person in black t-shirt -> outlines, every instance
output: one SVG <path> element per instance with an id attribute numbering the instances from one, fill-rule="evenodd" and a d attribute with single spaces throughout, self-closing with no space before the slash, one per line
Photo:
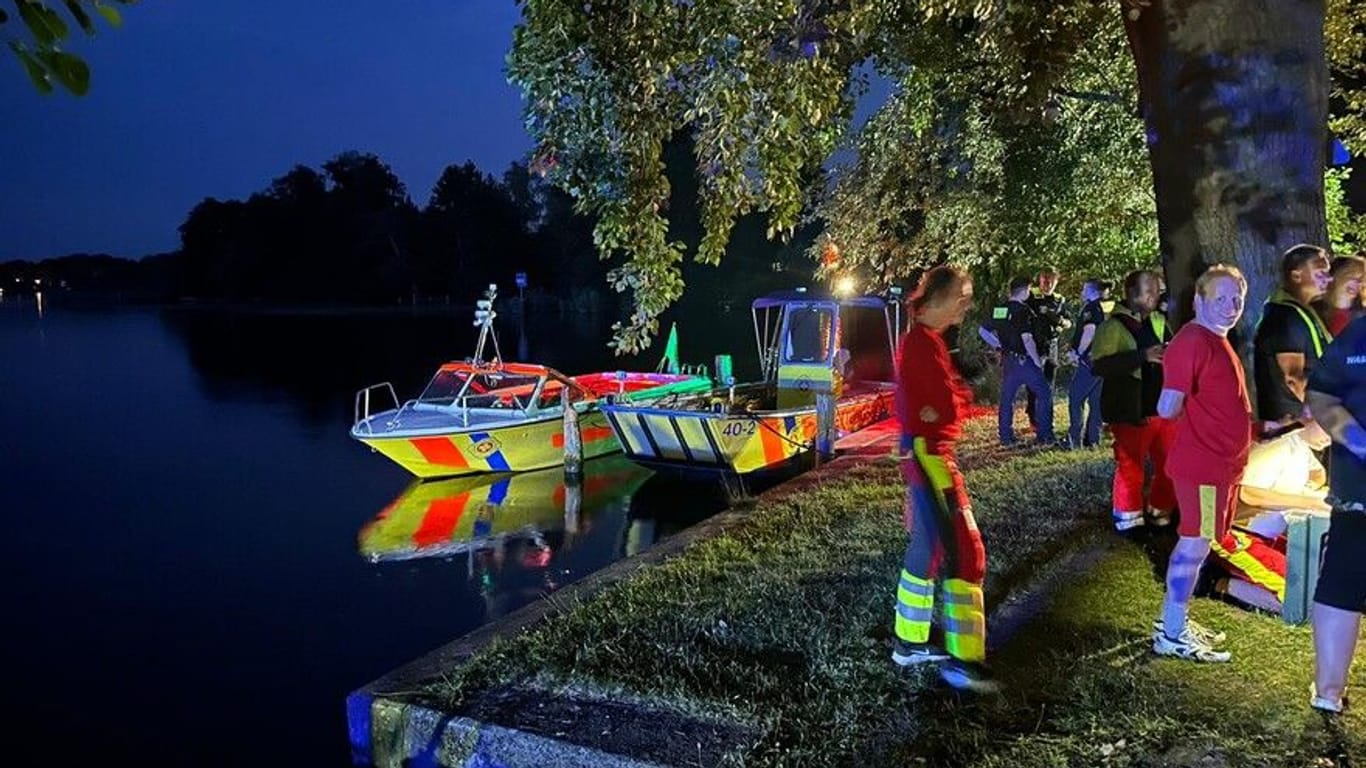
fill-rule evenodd
<path id="1" fill-rule="evenodd" d="M 1001 351 L 1002 367 L 1002 388 L 998 412 L 998 435 L 1003 445 L 1013 445 L 1016 440 L 1012 423 L 1015 397 L 1021 387 L 1025 387 L 1034 398 L 1035 403 L 1031 412 L 1037 422 L 1036 443 L 1050 444 L 1054 442 L 1051 387 L 1043 374 L 1044 362 L 1036 338 L 1039 324 L 1035 314 L 1028 304 L 1030 280 L 1026 277 L 1017 277 L 1010 284 L 1009 301 L 993 308 L 991 319 L 978 330 L 988 345 Z"/>
<path id="2" fill-rule="evenodd" d="M 1090 349 L 1096 330 L 1106 317 L 1104 305 L 1110 285 L 1096 277 L 1084 281 L 1081 296 L 1083 305 L 1071 335 L 1069 357 L 1077 365 L 1069 389 L 1069 446 L 1074 447 L 1095 447 L 1100 442 L 1101 420 L 1100 400 L 1102 380 L 1091 369 Z"/>
<path id="3" fill-rule="evenodd" d="M 1058 359 L 1058 345 L 1060 334 L 1072 325 L 1065 315 L 1066 309 L 1063 297 L 1055 292 L 1059 276 L 1059 271 L 1055 267 L 1049 266 L 1040 270 L 1037 276 L 1037 286 L 1032 290 L 1026 302 L 1035 315 L 1036 329 L 1035 337 L 1043 363 L 1043 371 L 1045 379 L 1051 389 L 1055 381 Z M 1027 394 L 1027 405 L 1026 409 L 1031 427 L 1038 431 L 1035 396 L 1030 390 Z"/>
<path id="4" fill-rule="evenodd" d="M 1254 338 L 1254 378 L 1256 394 L 1256 415 L 1260 432 L 1264 434 L 1296 425 L 1305 425 L 1305 440 L 1317 450 L 1327 446 L 1328 437 L 1305 411 L 1304 398 L 1308 380 L 1331 338 L 1318 315 L 1312 308 L 1313 301 L 1325 293 L 1329 282 L 1329 263 L 1325 249 L 1310 245 L 1297 245 L 1286 251 L 1281 262 L 1281 284 L 1265 304 Z"/>

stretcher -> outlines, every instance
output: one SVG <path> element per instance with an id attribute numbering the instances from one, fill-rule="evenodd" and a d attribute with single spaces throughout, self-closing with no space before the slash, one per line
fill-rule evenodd
<path id="1" fill-rule="evenodd" d="M 1326 473 L 1298 431 L 1253 445 L 1239 492 L 1239 506 L 1232 533 L 1211 547 L 1212 559 L 1227 572 L 1231 580 L 1240 580 L 1264 592 L 1268 601 L 1255 605 L 1279 612 L 1286 622 L 1295 623 L 1306 621 L 1321 561 L 1322 545 L 1328 526 L 1330 508 L 1326 500 Z"/>

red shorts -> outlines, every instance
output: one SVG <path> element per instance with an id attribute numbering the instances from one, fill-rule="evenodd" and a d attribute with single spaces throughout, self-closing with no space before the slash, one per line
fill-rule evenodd
<path id="1" fill-rule="evenodd" d="M 1221 540 L 1230 530 L 1236 508 L 1239 487 L 1237 483 L 1205 484 L 1173 478 L 1173 484 L 1179 509 L 1178 534 L 1184 537 L 1198 537 L 1213 541 Z"/>

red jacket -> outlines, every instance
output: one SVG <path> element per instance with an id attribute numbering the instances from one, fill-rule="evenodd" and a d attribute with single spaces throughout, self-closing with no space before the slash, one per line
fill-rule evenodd
<path id="1" fill-rule="evenodd" d="M 953 443 L 961 437 L 962 427 L 972 400 L 972 392 L 953 363 L 942 334 L 918 323 L 912 325 L 899 341 L 897 357 L 897 381 L 896 402 L 902 435 L 925 438 L 931 451 L 952 450 Z"/>

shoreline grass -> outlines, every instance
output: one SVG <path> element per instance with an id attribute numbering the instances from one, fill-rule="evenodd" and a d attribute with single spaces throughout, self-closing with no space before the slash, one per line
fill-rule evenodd
<path id="1" fill-rule="evenodd" d="M 902 522 L 904 489 L 896 464 L 886 460 L 857 464 L 843 474 L 780 499 L 759 499 L 748 517 L 715 538 L 699 542 L 674 559 L 629 578 L 522 635 L 497 641 L 426 692 L 454 712 L 483 693 L 513 685 L 547 690 L 574 689 L 651 703 L 702 717 L 733 719 L 766 733 L 755 750 L 736 761 L 754 765 L 803 765 L 859 762 L 870 745 L 914 723 L 915 700 L 929 681 L 906 675 L 889 661 L 895 578 L 906 540 Z M 1078 541 L 1078 533 L 1108 521 L 1109 455 L 1099 451 L 1002 452 L 996 448 L 994 420 L 970 421 L 961 454 L 977 518 L 988 548 L 988 606 L 1012 583 L 1031 575 L 1037 562 Z"/>
<path id="2" fill-rule="evenodd" d="M 1347 766 L 1364 749 L 1361 714 L 1326 723 L 1306 707 L 1312 652 L 1308 629 L 1210 601 L 1197 601 L 1195 615 L 1229 632 L 1234 664 L 1208 667 L 1157 659 L 1148 652 L 1147 628 L 1162 596 L 1150 553 L 1109 533 L 1110 452 L 1006 451 L 996 446 L 994 418 L 969 421 L 960 457 L 988 553 L 988 610 L 1070 552 L 1104 542 L 1108 552 L 1092 571 L 1071 577 L 1045 608 L 991 656 L 1008 689 L 999 699 L 969 700 L 943 688 L 932 671 L 907 672 L 889 662 L 895 577 L 905 543 L 901 476 L 891 460 L 871 460 L 785 496 L 759 498 L 747 518 L 664 563 L 630 577 L 519 636 L 499 639 L 422 693 L 449 712 L 477 710 L 479 700 L 511 688 L 608 698 L 673 711 L 704 720 L 731 722 L 764 734 L 753 749 L 727 757 L 726 764 L 753 766 L 863 765 L 1006 766 Z M 1365 683 L 1360 664 L 1352 685 Z"/>
<path id="3" fill-rule="evenodd" d="M 1074 588 L 1059 592 L 1053 604 L 1027 626 L 994 660 L 1008 688 L 1001 698 L 964 703 L 949 696 L 942 707 L 926 708 L 924 728 L 889 751 L 890 764 L 1030 768 L 1049 766 L 1267 766 L 1346 767 L 1366 755 L 1366 716 L 1359 710 L 1336 719 L 1312 711 L 1307 702 L 1314 661 L 1310 628 L 1289 626 L 1275 616 L 1254 613 L 1212 600 L 1197 600 L 1192 610 L 1201 622 L 1228 631 L 1231 664 L 1196 664 L 1152 656 L 1148 628 L 1159 607 L 1163 588 L 1151 577 L 1149 561 L 1137 547 L 1121 543 Z M 1366 681 L 1366 670 L 1358 663 L 1351 682 L 1358 691 Z"/>

